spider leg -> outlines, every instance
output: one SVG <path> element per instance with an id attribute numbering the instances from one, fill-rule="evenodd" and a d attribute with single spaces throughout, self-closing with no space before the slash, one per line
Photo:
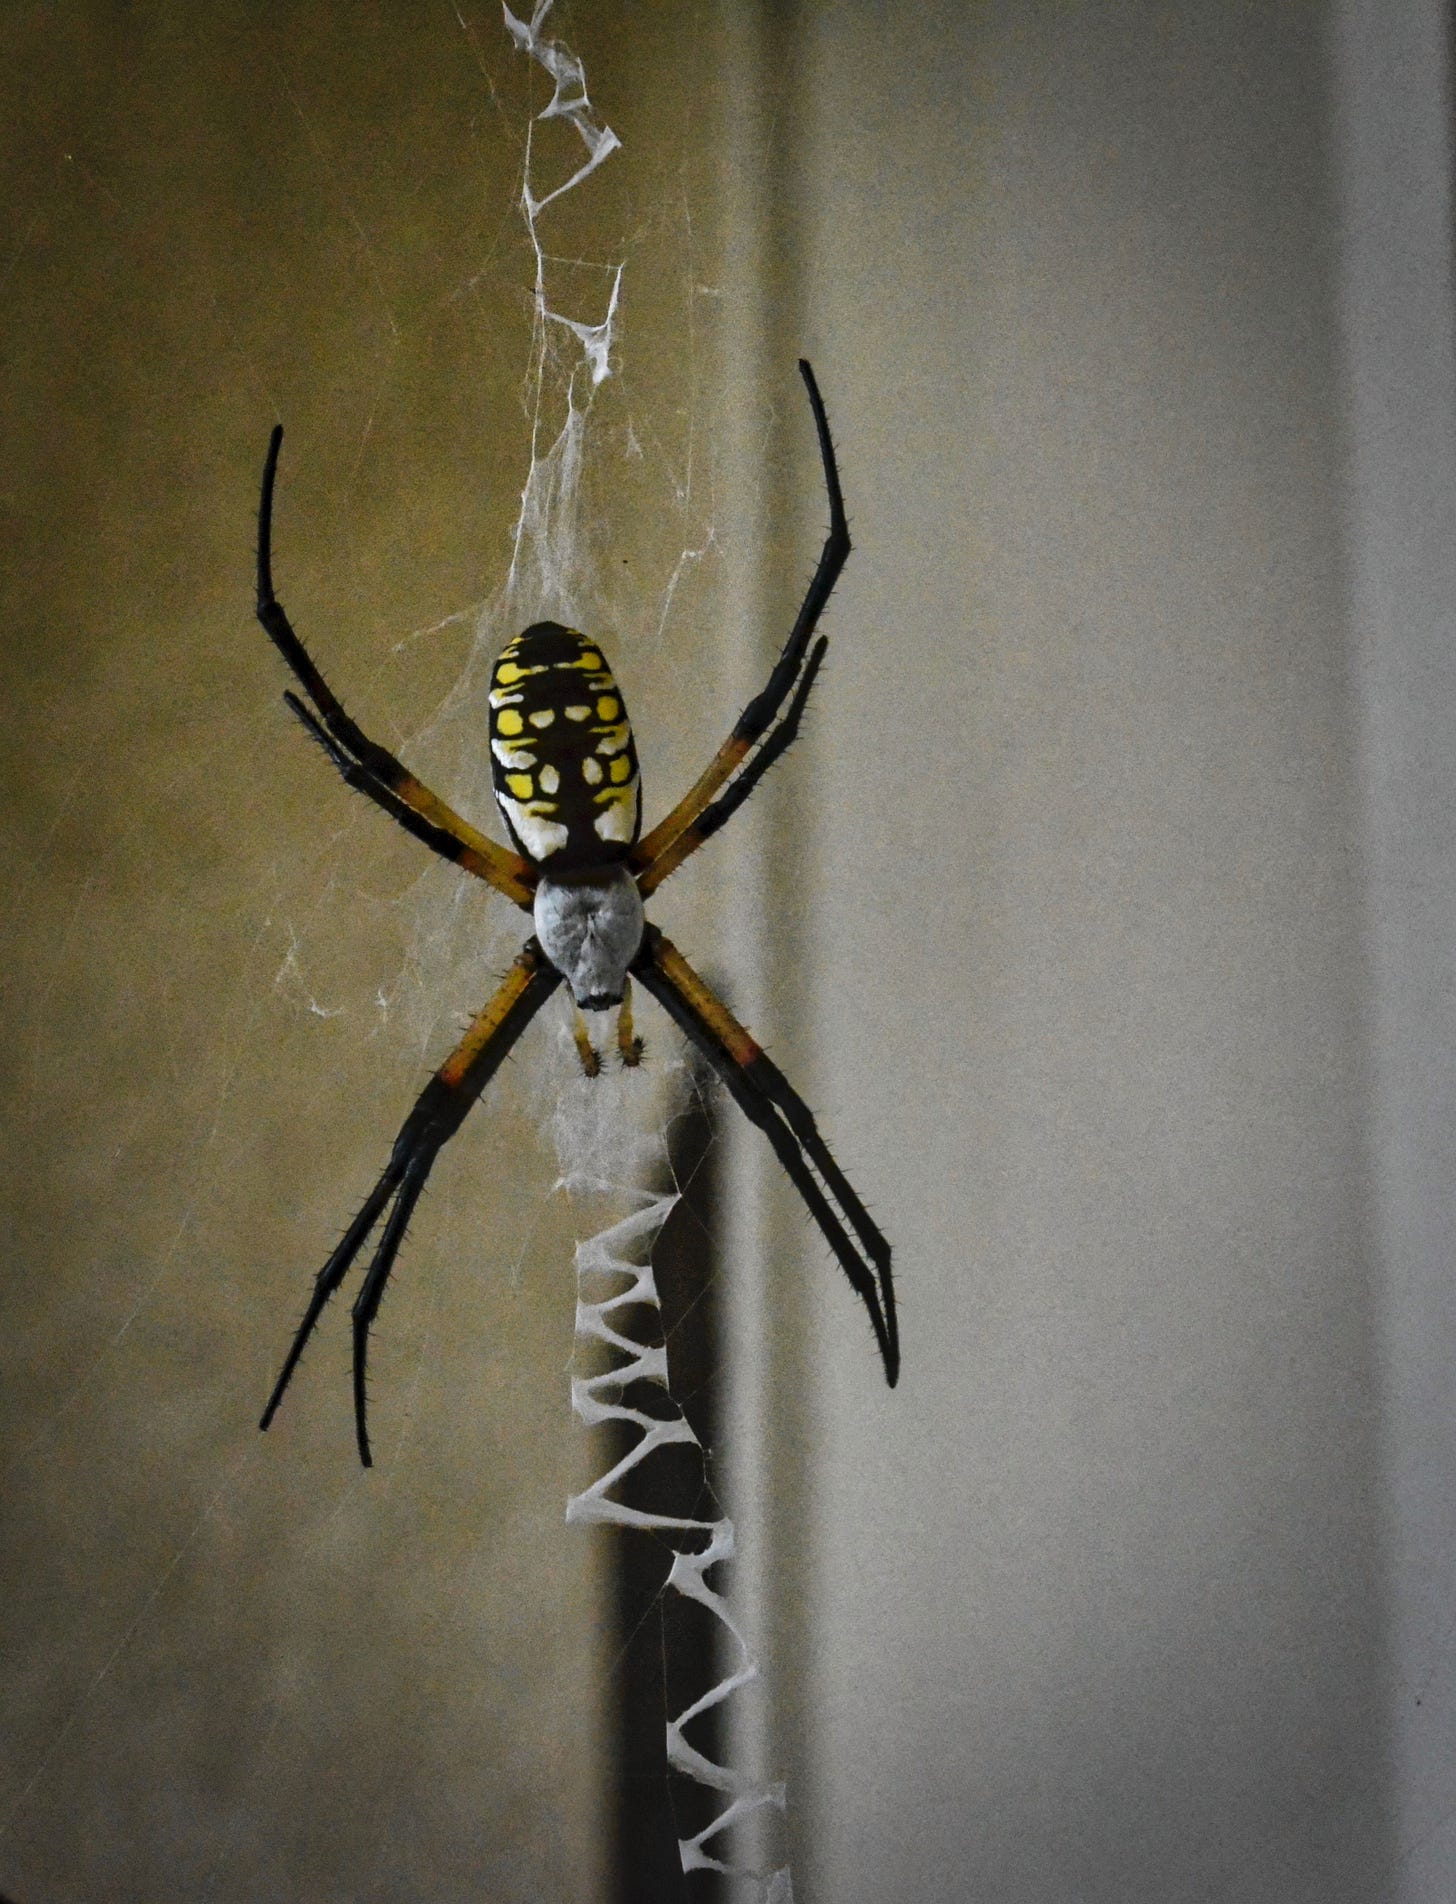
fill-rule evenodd
<path id="1" fill-rule="evenodd" d="M 764 688 L 745 708 L 730 735 L 688 794 L 634 848 L 630 861 L 645 896 L 741 805 L 767 766 L 785 750 L 797 733 L 798 720 L 824 650 L 820 642 L 804 667 L 813 633 L 852 548 L 827 414 L 810 365 L 801 359 L 799 365 L 813 412 L 830 511 L 830 525 L 818 563 L 789 636 Z M 696 823 L 711 810 L 715 797 L 761 742 L 761 750 L 724 798 L 716 819 L 706 832 Z M 791 705 L 782 725 L 769 735 L 788 701 Z M 731 799 L 746 780 L 744 792 Z"/>
<path id="2" fill-rule="evenodd" d="M 368 1335 L 411 1217 L 437 1155 L 456 1131 L 522 1032 L 562 981 L 533 938 L 523 948 L 504 982 L 427 1085 L 400 1130 L 389 1161 L 372 1191 L 317 1277 L 314 1292 L 259 1424 L 265 1431 L 270 1425 L 322 1310 L 363 1249 L 387 1209 L 383 1231 L 353 1309 L 353 1355 L 356 1434 L 362 1465 L 373 1465 L 367 1430 L 366 1374 Z"/>
<path id="3" fill-rule="evenodd" d="M 274 593 L 271 569 L 272 504 L 283 428 L 276 425 L 270 438 L 260 496 L 257 559 L 257 617 L 312 703 L 310 710 L 292 693 L 285 697 L 347 781 L 440 855 L 478 876 L 528 912 L 532 907 L 535 878 L 530 864 L 477 831 L 356 725 L 328 686 Z"/>
<path id="4" fill-rule="evenodd" d="M 626 1068 L 634 1068 L 641 1064 L 645 1046 L 642 1039 L 635 1031 L 632 1012 L 630 980 L 624 977 L 622 1001 L 618 1009 L 617 1040 L 620 1061 Z"/>
<path id="5" fill-rule="evenodd" d="M 398 1189 L 402 1171 L 392 1160 L 316 1278 L 314 1291 L 259 1423 L 260 1429 L 266 1431 L 271 1423 L 323 1308 L 340 1284 L 372 1231 L 382 1211 Z"/>
<path id="6" fill-rule="evenodd" d="M 405 830 L 445 858 L 467 870 L 471 870 L 469 850 L 451 835 L 430 823 L 370 776 L 367 770 L 344 753 L 310 709 L 290 690 L 285 690 L 283 698 L 310 736 L 322 749 L 348 785 L 366 795 Z"/>
<path id="7" fill-rule="evenodd" d="M 591 1079 L 597 1077 L 601 1070 L 601 1056 L 593 1044 L 590 1032 L 580 1008 L 573 1004 L 573 1037 L 575 1046 L 584 1075 Z"/>
<path id="8" fill-rule="evenodd" d="M 631 971 L 712 1065 L 741 1109 L 764 1133 L 869 1314 L 889 1386 L 898 1380 L 900 1356 L 890 1247 L 825 1145 L 811 1112 L 785 1078 L 674 947 L 656 928 L 650 925 Z"/>
<path id="9" fill-rule="evenodd" d="M 679 833 L 638 878 L 639 890 L 645 898 L 654 889 L 725 822 L 745 802 L 769 767 L 778 760 L 797 736 L 802 713 L 827 650 L 828 637 L 820 636 L 810 653 L 786 713 L 741 772 L 692 824 Z"/>
<path id="10" fill-rule="evenodd" d="M 366 1467 L 373 1465 L 367 1429 L 366 1365 L 369 1333 L 409 1223 L 440 1146 L 428 1150 L 408 1170 L 352 1309 L 353 1363 L 353 1393 L 357 1442 L 361 1463 Z"/>

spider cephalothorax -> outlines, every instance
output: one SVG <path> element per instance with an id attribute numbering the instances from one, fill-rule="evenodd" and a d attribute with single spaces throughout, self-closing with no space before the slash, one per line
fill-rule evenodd
<path id="1" fill-rule="evenodd" d="M 784 1077 L 665 937 L 644 919 L 643 900 L 742 805 L 767 769 L 791 745 L 828 642 L 814 630 L 851 547 L 825 409 L 808 364 L 801 361 L 818 437 L 832 521 L 821 557 L 777 665 L 693 789 L 644 837 L 640 837 L 640 781 L 635 744 L 624 700 L 599 645 L 555 621 L 536 622 L 507 644 L 493 671 L 489 700 L 493 786 L 515 853 L 478 832 L 359 729 L 330 690 L 273 592 L 271 566 L 272 501 L 282 429 L 274 429 L 265 466 L 259 520 L 257 616 L 305 691 L 284 698 L 344 776 L 410 833 L 532 914 L 535 928 L 499 989 L 431 1080 L 402 1126 L 385 1170 L 321 1271 L 260 1425 L 267 1429 L 323 1307 L 380 1224 L 380 1237 L 353 1308 L 355 1419 L 360 1459 L 370 1466 L 365 1387 L 368 1335 L 409 1221 L 434 1162 L 523 1030 L 564 979 L 575 998 L 576 1047 L 589 1074 L 601 1066 L 580 1011 L 617 1006 L 620 1059 L 634 1066 L 643 1049 L 632 1028 L 629 975 L 636 978 L 705 1056 L 743 1111 L 764 1133 L 868 1311 L 888 1382 L 898 1379 L 899 1348 L 889 1246 L 830 1154 L 810 1111 Z"/>

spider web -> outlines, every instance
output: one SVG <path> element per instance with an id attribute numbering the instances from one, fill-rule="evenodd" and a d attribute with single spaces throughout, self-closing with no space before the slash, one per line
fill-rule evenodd
<path id="1" fill-rule="evenodd" d="M 550 1122 L 561 1169 L 558 1187 L 627 1204 L 626 1213 L 576 1244 L 578 1345 L 607 1351 L 601 1366 L 572 1378 L 572 1408 L 588 1428 L 623 1428 L 637 1439 L 569 1503 L 566 1519 L 577 1526 L 603 1525 L 667 1535 L 674 1548 L 665 1588 L 707 1609 L 730 1643 L 728 1670 L 687 1707 L 666 1717 L 665 1758 L 672 1770 L 719 1796 L 722 1808 L 701 1829 L 678 1841 L 683 1873 L 714 1872 L 739 1882 L 767 1904 L 792 1904 L 792 1882 L 786 1865 L 769 1871 L 742 1862 L 726 1845 L 738 1825 L 785 1806 L 785 1789 L 713 1760 L 689 1741 L 688 1729 L 760 1680 L 757 1661 L 721 1590 L 723 1572 L 737 1555 L 735 1528 L 725 1514 L 709 1520 L 647 1512 L 622 1500 L 619 1489 L 664 1447 L 701 1447 L 687 1417 L 672 1398 L 668 1348 L 642 1343 L 637 1332 L 660 1315 L 650 1251 L 678 1198 L 650 1188 L 669 1173 L 661 1116 L 643 1115 L 635 1080 L 620 1072 L 590 1081 L 577 1077 L 557 1095 Z M 581 522 L 581 473 L 594 393 L 611 373 L 613 340 L 623 281 L 623 262 L 601 268 L 610 281 L 602 313 L 592 322 L 555 308 L 543 220 L 555 201 L 583 184 L 621 144 L 613 130 L 593 117 L 582 63 L 566 45 L 543 32 L 554 0 L 539 0 L 528 24 L 505 9 L 505 21 L 518 47 L 547 71 L 555 91 L 532 125 L 563 119 L 579 134 L 586 156 L 562 184 L 538 186 L 531 135 L 526 144 L 521 203 L 536 268 L 532 307 L 532 459 L 515 531 L 511 569 L 498 611 L 484 617 L 465 691 L 479 704 L 482 683 L 501 644 L 500 631 L 544 616 L 577 622 L 590 593 L 588 548 Z M 646 1411 L 628 1399 L 636 1385 L 655 1387 L 668 1399 L 668 1414 Z M 545 451 L 548 411 L 565 412 Z M 564 1024 L 558 1034 L 559 1055 L 571 1076 Z M 664 615 L 681 572 L 680 562 L 670 582 Z M 684 1066 L 676 1064 L 679 1102 Z"/>

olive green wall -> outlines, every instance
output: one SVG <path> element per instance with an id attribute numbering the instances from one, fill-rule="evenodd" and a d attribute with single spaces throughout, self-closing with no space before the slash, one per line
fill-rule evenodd
<path id="1" fill-rule="evenodd" d="M 574 1213 L 548 1197 L 556 1165 L 536 1127 L 559 1055 L 543 1027 L 438 1167 L 377 1327 L 371 1380 L 378 1466 L 363 1477 L 352 1453 L 345 1301 L 334 1304 L 269 1436 L 254 1425 L 321 1260 L 387 1156 L 398 1122 L 523 933 L 507 904 L 462 883 L 342 786 L 281 705 L 286 674 L 250 614 L 257 483 L 270 426 L 286 424 L 274 543 L 279 592 L 351 711 L 489 825 L 483 770 L 422 733 L 466 660 L 476 610 L 500 591 L 529 453 L 530 259 L 516 205 L 524 127 L 550 90 L 504 33 L 498 9 L 149 4 L 5 7 L 4 484 L 6 1214 L 0 1891 L 30 1900 L 596 1896 L 603 1768 L 596 1547 L 562 1518 L 590 1457 L 568 1407 Z M 627 260 L 617 370 L 594 409 L 596 611 L 636 719 L 654 809 L 691 777 L 731 716 L 713 634 L 714 557 L 687 565 L 663 621 L 669 579 L 713 523 L 717 185 L 711 149 L 712 14 L 629 5 L 559 18 L 624 149 L 542 225 L 562 256 Z M 687 874 L 658 911 L 687 944 L 709 888 Z M 582 274 L 574 314 L 595 317 L 605 279 Z M 676 1046 L 661 1020 L 646 1028 L 660 1057 Z"/>

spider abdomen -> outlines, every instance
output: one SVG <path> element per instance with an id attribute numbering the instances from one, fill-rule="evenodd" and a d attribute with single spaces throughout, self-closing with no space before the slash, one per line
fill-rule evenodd
<path id="1" fill-rule="evenodd" d="M 513 841 L 533 863 L 557 873 L 613 865 L 624 858 L 640 832 L 640 781 L 634 738 L 620 690 L 600 648 L 577 631 L 545 620 L 529 627 L 507 644 L 493 671 L 489 696 L 491 761 L 494 792 Z"/>

